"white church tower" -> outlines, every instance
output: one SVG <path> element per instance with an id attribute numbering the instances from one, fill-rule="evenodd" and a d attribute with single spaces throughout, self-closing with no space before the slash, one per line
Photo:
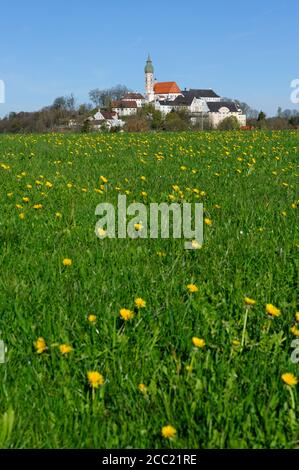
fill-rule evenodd
<path id="1" fill-rule="evenodd" d="M 148 57 L 145 68 L 145 88 L 147 100 L 150 102 L 154 101 L 154 68 L 149 54 Z"/>

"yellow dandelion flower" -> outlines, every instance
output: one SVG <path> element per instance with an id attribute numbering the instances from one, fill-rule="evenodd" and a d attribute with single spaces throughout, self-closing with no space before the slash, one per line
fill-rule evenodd
<path id="1" fill-rule="evenodd" d="M 35 204 L 33 207 L 33 209 L 38 210 L 43 208 L 43 205 L 41 204 Z"/>
<path id="2" fill-rule="evenodd" d="M 63 260 L 63 265 L 66 266 L 71 266 L 72 264 L 72 259 L 66 258 Z"/>
<path id="3" fill-rule="evenodd" d="M 101 228 L 99 228 L 97 232 L 99 236 L 99 237 L 103 238 L 106 237 L 107 233 L 107 231 L 105 229 Z"/>
<path id="4" fill-rule="evenodd" d="M 299 337 L 299 329 L 297 328 L 295 327 L 297 326 L 294 326 L 290 328 L 290 330 L 292 333 L 293 334 L 297 337 Z"/>
<path id="5" fill-rule="evenodd" d="M 192 240 L 191 245 L 193 249 L 201 249 L 202 247 L 202 245 L 196 240 Z"/>
<path id="6" fill-rule="evenodd" d="M 130 320 L 134 317 L 134 313 L 130 310 L 125 308 L 123 308 L 120 310 L 120 314 L 121 318 L 125 321 L 129 321 Z"/>
<path id="7" fill-rule="evenodd" d="M 244 300 L 245 304 L 249 306 L 254 305 L 256 304 L 256 300 L 253 299 L 248 297 L 245 297 Z"/>
<path id="8" fill-rule="evenodd" d="M 141 196 L 146 197 L 147 197 L 147 192 L 143 191 L 141 192 Z"/>
<path id="9" fill-rule="evenodd" d="M 94 323 L 98 320 L 97 319 L 96 315 L 92 314 L 91 314 L 89 315 L 88 316 L 88 320 L 90 323 Z"/>
<path id="10" fill-rule="evenodd" d="M 188 283 L 187 288 L 191 294 L 192 293 L 198 292 L 198 287 L 194 284 L 189 284 Z"/>
<path id="11" fill-rule="evenodd" d="M 291 373 L 283 373 L 281 377 L 282 379 L 287 385 L 292 386 L 297 385 L 298 383 L 298 379 Z"/>
<path id="12" fill-rule="evenodd" d="M 22 199 L 24 203 L 28 203 L 30 201 L 29 197 L 23 197 Z"/>
<path id="13" fill-rule="evenodd" d="M 266 304 L 266 312 L 270 315 L 274 317 L 276 317 L 280 316 L 281 312 L 279 309 L 272 304 Z"/>
<path id="14" fill-rule="evenodd" d="M 59 349 L 62 355 L 65 355 L 71 352 L 73 348 L 69 345 L 65 344 L 63 344 L 59 346 Z"/>
<path id="15" fill-rule="evenodd" d="M 145 308 L 146 305 L 146 301 L 141 298 L 136 298 L 135 301 L 135 305 L 138 309 Z"/>
<path id="16" fill-rule="evenodd" d="M 54 186 L 53 185 L 51 182 L 47 181 L 45 185 L 45 186 L 50 189 Z"/>
<path id="17" fill-rule="evenodd" d="M 42 354 L 47 348 L 46 342 L 45 341 L 43 337 L 39 337 L 35 342 L 34 345 L 36 349 L 37 354 Z"/>
<path id="18" fill-rule="evenodd" d="M 105 177 L 101 175 L 100 178 L 100 179 L 104 184 L 108 183 L 108 179 Z"/>
<path id="19" fill-rule="evenodd" d="M 145 176 L 141 176 L 140 178 L 142 181 L 146 181 L 146 177 Z"/>
<path id="20" fill-rule="evenodd" d="M 177 432 L 175 428 L 173 426 L 169 425 L 162 427 L 161 432 L 162 436 L 167 439 L 171 439 L 174 438 Z"/>
<path id="21" fill-rule="evenodd" d="M 138 223 L 134 225 L 134 229 L 138 232 L 142 230 L 143 227 L 141 223 Z"/>
<path id="22" fill-rule="evenodd" d="M 62 218 L 62 214 L 60 212 L 56 212 L 55 215 L 55 217 L 59 219 Z"/>
<path id="23" fill-rule="evenodd" d="M 98 388 L 104 384 L 104 379 L 103 375 L 96 371 L 89 371 L 87 374 L 88 381 L 91 388 L 96 389 L 94 388 Z"/>
<path id="24" fill-rule="evenodd" d="M 299 312 L 296 312 L 295 316 L 296 322 L 299 322 Z"/>
<path id="25" fill-rule="evenodd" d="M 143 394 L 146 394 L 147 392 L 147 388 L 145 384 L 144 383 L 140 383 L 138 386 L 138 390 Z"/>
<path id="26" fill-rule="evenodd" d="M 205 218 L 204 221 L 205 224 L 209 226 L 211 226 L 213 222 L 212 221 L 210 218 Z"/>
<path id="27" fill-rule="evenodd" d="M 205 340 L 197 337 L 193 337 L 192 340 L 193 345 L 197 348 L 204 348 L 206 344 Z"/>
<path id="28" fill-rule="evenodd" d="M 20 219 L 23 220 L 25 219 L 25 213 L 20 213 L 19 216 Z"/>

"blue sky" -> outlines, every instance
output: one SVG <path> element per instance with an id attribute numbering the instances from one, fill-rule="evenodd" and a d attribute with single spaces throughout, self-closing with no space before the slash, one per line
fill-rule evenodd
<path id="1" fill-rule="evenodd" d="M 155 69 L 155 76 L 160 81 L 174 80 L 183 88 L 212 88 L 222 96 L 237 98 L 258 109 L 262 109 L 273 115 L 279 105 L 286 109 L 299 107 L 290 103 L 291 81 L 299 76 L 298 50 L 299 38 L 299 1 L 255 0 L 243 1 L 227 0 L 199 1 L 153 0 L 149 2 L 132 0 L 97 1 L 93 0 L 11 0 L 0 4 L 0 78 L 6 83 L 6 104 L 0 104 L 0 117 L 11 111 L 34 110 L 52 103 L 57 96 L 74 93 L 78 102 L 88 102 L 88 90 L 98 87 L 105 88 L 121 83 L 134 90 L 143 91 L 144 85 L 143 70 L 147 54 L 151 53 Z"/>

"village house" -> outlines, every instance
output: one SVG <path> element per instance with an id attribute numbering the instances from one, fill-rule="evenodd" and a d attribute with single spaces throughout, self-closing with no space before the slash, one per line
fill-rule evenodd
<path id="1" fill-rule="evenodd" d="M 114 127 L 118 127 L 122 128 L 123 127 L 125 123 L 121 120 L 116 112 L 110 111 L 99 110 L 92 116 L 91 116 L 87 119 L 89 122 L 92 129 L 93 130 L 102 130 L 104 126 L 105 127 L 109 130 Z"/>

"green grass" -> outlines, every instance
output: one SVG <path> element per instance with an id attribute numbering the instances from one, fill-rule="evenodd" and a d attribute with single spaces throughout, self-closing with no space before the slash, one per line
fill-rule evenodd
<path id="1" fill-rule="evenodd" d="M 294 448 L 299 447 L 298 404 L 298 387 L 287 387 L 280 377 L 289 371 L 298 376 L 298 365 L 291 362 L 291 343 L 295 336 L 290 332 L 298 306 L 299 237 L 298 232 L 298 154 L 299 132 L 267 133 L 231 132 L 161 134 L 6 136 L 0 136 L 0 261 L 0 337 L 7 345 L 7 364 L 0 364 L 0 446 L 12 448 L 133 448 Z M 205 228 L 202 250 L 184 250 L 184 240 L 99 240 L 94 233 L 96 221 L 95 208 L 101 201 L 116 202 L 118 194 L 129 190 L 128 202 L 167 202 L 170 193 L 189 202 L 203 202 L 206 216 L 214 222 Z M 147 303 L 131 321 L 124 323 L 118 314 L 121 308 L 134 309 L 135 297 L 142 297 Z M 97 370 L 104 376 L 105 384 L 93 393 L 86 379 L 89 370 Z M 178 432 L 172 441 L 161 437 L 161 427 L 170 423 Z M 282 310 L 278 318 L 269 318 L 264 310 L 268 302 Z M 243 302 L 246 295 L 258 301 L 249 309 L 247 325 L 243 333 L 246 310 Z M 44 338 L 49 349 L 38 355 L 33 344 L 39 336 Z M 70 344 L 74 350 L 64 357 L 53 344 Z M 206 348 L 193 349 L 192 336 L 206 339 Z M 102 194 L 96 192 L 102 175 L 109 179 Z M 199 291 L 191 295 L 185 287 L 191 282 L 197 285 Z M 72 258 L 73 266 L 63 267 L 63 258 Z M 98 317 L 95 325 L 86 318 L 91 312 Z M 137 387 L 141 382 L 148 388 L 144 396 Z M 243 341 L 245 345 L 234 346 L 232 340 Z M 174 192 L 172 185 L 178 185 L 182 193 Z M 42 204 L 42 209 L 33 209 L 34 204 Z M 46 188 L 46 181 L 53 183 L 53 188 Z M 29 203 L 22 202 L 23 197 L 31 198 Z"/>

